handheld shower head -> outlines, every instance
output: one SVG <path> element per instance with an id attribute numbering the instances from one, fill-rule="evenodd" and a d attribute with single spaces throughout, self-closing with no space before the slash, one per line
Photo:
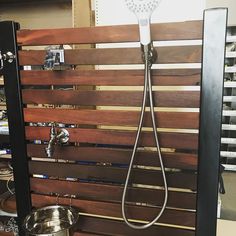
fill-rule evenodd
<path id="1" fill-rule="evenodd" d="M 152 14 L 159 4 L 161 0 L 125 0 L 126 4 L 130 11 L 131 11 L 135 14 L 137 18 L 139 23 L 140 37 L 140 43 L 143 45 L 147 45 L 151 42 L 150 23 L 151 16 Z"/>

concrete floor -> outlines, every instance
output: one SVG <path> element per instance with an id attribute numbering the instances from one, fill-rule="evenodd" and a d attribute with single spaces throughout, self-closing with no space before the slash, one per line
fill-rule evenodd
<path id="1" fill-rule="evenodd" d="M 221 219 L 227 220 L 236 221 L 236 172 L 225 172 L 223 175 L 223 176 L 225 187 L 226 194 L 222 195 L 221 193 L 222 206 L 221 211 Z"/>
<path id="2" fill-rule="evenodd" d="M 236 227 L 236 172 L 224 172 L 223 177 L 225 186 L 226 194 L 221 194 L 222 207 L 221 208 L 221 217 L 218 221 L 217 232 L 217 236 L 234 236 L 236 235 L 235 231 Z"/>

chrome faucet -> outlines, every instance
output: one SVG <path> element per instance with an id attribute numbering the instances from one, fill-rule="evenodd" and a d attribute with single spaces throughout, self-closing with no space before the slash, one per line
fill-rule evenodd
<path id="1" fill-rule="evenodd" d="M 48 145 L 45 149 L 45 151 L 47 155 L 47 157 L 51 157 L 50 158 L 53 156 L 55 149 L 55 145 L 58 144 L 60 145 L 68 143 L 69 139 L 69 132 L 65 129 L 64 128 L 56 130 L 56 123 L 51 123 L 50 135 L 50 139 Z"/>

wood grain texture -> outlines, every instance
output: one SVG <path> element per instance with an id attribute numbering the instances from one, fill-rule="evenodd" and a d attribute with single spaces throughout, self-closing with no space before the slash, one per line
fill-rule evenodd
<path id="1" fill-rule="evenodd" d="M 120 204 L 113 203 L 92 201 L 73 199 L 72 201 L 72 205 L 78 208 L 80 212 L 99 215 L 104 216 L 113 217 L 117 217 L 121 218 L 121 208 Z M 194 227 L 195 223 L 195 212 L 184 211 L 180 211 L 176 210 L 166 209 L 159 221 L 161 223 L 173 224 L 191 227 Z M 143 220 L 150 220 L 154 218 L 161 209 L 154 207 L 146 207 L 127 205 L 127 214 L 130 219 Z M 38 195 L 36 194 L 32 194 L 32 203 L 34 207 L 41 207 L 47 205 L 55 204 L 56 200 L 56 197 Z M 70 198 L 61 198 L 60 196 L 59 200 L 60 204 L 65 205 L 70 205 Z"/>
<path id="2" fill-rule="evenodd" d="M 88 143 L 93 144 L 116 145 L 122 145 L 133 146 L 135 138 L 136 132 L 134 131 L 104 130 L 106 129 L 89 129 L 71 128 L 67 128 L 70 135 L 70 142 Z M 198 134 L 177 133 L 159 132 L 160 146 L 166 148 L 187 149 L 193 150 L 198 148 Z M 25 128 L 26 132 L 26 140 L 41 140 L 48 141 L 49 139 L 50 127 L 30 127 L 28 126 Z M 155 144 L 152 132 L 142 132 L 140 140 L 140 146 L 155 146 Z"/>
<path id="3" fill-rule="evenodd" d="M 103 163 L 124 164 L 129 164 L 130 159 L 132 154 L 131 148 L 124 149 L 118 148 L 86 147 L 64 146 L 55 146 L 54 158 L 57 159 L 75 161 L 81 161 L 98 163 L 105 164 Z M 172 168 L 190 170 L 197 170 L 198 157 L 196 154 L 184 153 L 178 153 L 162 152 L 164 163 L 167 168 Z M 142 151 L 138 150 L 133 164 L 139 165 L 148 166 L 160 166 L 158 157 L 156 151 Z M 46 145 L 40 145 L 28 144 L 27 147 L 29 157 L 33 157 L 46 158 L 45 149 Z"/>
<path id="4" fill-rule="evenodd" d="M 46 158 L 44 150 L 45 145 L 27 144 L 33 206 L 38 207 L 55 204 L 56 198 L 48 195 L 52 192 L 62 194 L 69 194 L 78 195 L 77 199 L 72 199 L 72 205 L 77 207 L 84 213 L 121 218 L 121 207 L 120 202 L 125 178 L 135 136 L 135 131 L 125 131 L 85 128 L 69 128 L 71 142 L 78 142 L 83 145 L 88 143 L 91 147 L 76 147 L 72 146 L 56 147 L 54 157 L 59 159 L 75 161 L 75 163 L 32 161 L 31 157 Z M 196 154 L 182 153 L 172 153 L 164 152 L 163 156 L 166 167 L 176 169 L 167 171 L 167 179 L 169 187 L 178 188 L 169 192 L 168 208 L 160 219 L 160 223 L 191 227 L 195 227 L 196 193 L 191 192 L 185 193 L 182 189 L 196 190 L 197 180 L 197 164 L 198 158 Z M 40 45 L 133 42 L 139 41 L 138 25 L 128 26 L 109 26 L 74 29 L 22 30 L 17 32 L 17 41 L 19 46 L 33 46 Z M 143 86 L 143 70 L 101 71 L 69 70 L 62 71 L 21 71 L 21 81 L 23 86 L 43 85 L 116 86 Z M 132 106 L 137 107 L 141 106 L 142 93 L 135 91 L 57 91 L 29 89 L 22 89 L 24 104 L 43 104 L 92 106 Z M 54 121 L 67 124 L 121 126 L 137 126 L 139 112 L 123 111 L 41 109 L 28 109 L 24 110 L 25 122 L 49 122 Z M 75 236 L 123 235 L 130 236 L 156 235 L 167 236 L 195 236 L 195 231 L 170 227 L 156 226 L 144 231 L 135 231 L 126 226 L 121 220 L 115 220 L 85 216 L 81 216 Z M 67 65 L 99 65 L 142 64 L 142 58 L 140 48 L 108 48 L 104 49 L 89 49 L 65 50 L 65 60 Z M 163 203 L 163 190 L 140 188 L 133 187 L 129 189 L 127 198 L 129 202 L 140 202 L 156 205 L 152 207 L 132 205 L 127 205 L 127 211 L 130 218 L 142 220 L 152 220 L 160 210 L 159 206 Z M 152 25 L 152 37 L 154 41 L 202 39 L 202 21 L 176 23 L 164 23 Z M 201 70 L 197 69 L 176 69 L 174 70 L 153 70 L 153 84 L 157 86 L 199 86 Z M 158 64 L 193 63 L 199 63 L 201 59 L 201 46 L 171 46 L 158 48 Z M 188 91 L 154 92 L 155 106 L 166 107 L 199 108 L 199 92 Z M 198 129 L 198 113 L 164 112 L 156 112 L 159 128 Z M 195 151 L 198 147 L 198 134 L 159 132 L 161 147 Z M 132 172 L 131 183 L 163 186 L 163 180 L 160 170 L 140 169 L 135 168 Z M 19 52 L 20 65 L 44 65 L 45 51 L 33 50 L 29 51 L 23 50 Z M 32 127 L 26 126 L 26 139 L 30 141 L 37 140 L 49 141 L 49 127 Z M 155 152 L 144 150 L 137 153 L 135 164 L 158 167 L 159 163 Z M 140 146 L 154 146 L 153 134 L 143 131 Z M 33 178 L 31 174 L 41 174 L 45 176 L 58 177 L 60 179 L 43 179 Z M 58 203 L 68 205 L 71 199 L 60 197 Z M 150 117 L 146 116 L 145 125 L 150 127 Z M 67 181 L 69 177 L 79 179 L 79 181 Z"/>
<path id="5" fill-rule="evenodd" d="M 102 49 L 85 49 L 69 50 L 65 50 L 65 64 L 70 65 L 102 65 L 133 64 L 143 64 L 142 53 L 139 48 L 104 48 Z M 156 48 L 158 55 L 158 64 L 175 63 L 199 63 L 201 60 L 201 46 L 176 46 L 160 47 Z M 46 51 L 40 50 L 24 50 L 19 52 L 19 62 L 21 66 L 28 65 L 43 65 L 46 55 Z"/>
<path id="6" fill-rule="evenodd" d="M 83 183 L 75 181 L 68 181 L 45 179 L 35 178 L 31 178 L 30 187 L 31 185 L 31 191 L 38 194 L 49 193 L 51 192 L 60 194 L 62 196 L 66 194 L 72 195 L 79 196 L 79 199 L 84 199 L 98 201 L 117 202 L 121 202 L 123 190 L 123 186 L 115 185 L 102 184 L 90 183 Z M 142 202 L 158 206 L 162 205 L 164 197 L 164 191 L 162 190 L 151 189 L 137 188 L 130 188 L 128 189 L 126 201 L 129 202 Z M 196 194 L 192 193 L 169 191 L 169 194 L 167 206 L 173 208 L 192 209 L 192 210 L 196 209 Z"/>
<path id="7" fill-rule="evenodd" d="M 29 161 L 29 170 L 30 174 L 36 174 L 49 176 L 54 177 L 67 178 L 74 178 L 79 179 L 87 182 L 91 181 L 107 183 L 115 183 L 120 184 L 124 183 L 127 173 L 127 169 L 123 167 L 124 168 L 106 166 L 90 165 L 84 165 L 64 163 L 47 162 L 33 161 Z M 157 170 L 153 170 L 141 169 L 134 168 L 131 175 L 130 183 L 142 184 L 151 185 L 163 186 L 163 181 L 161 172 Z M 196 189 L 196 174 L 191 172 L 167 172 L 167 178 L 168 186 L 177 188 Z"/>
<path id="8" fill-rule="evenodd" d="M 1 236 L 14 236 L 14 233 L 10 232 L 1 232 Z"/>
<path id="9" fill-rule="evenodd" d="M 120 126 L 124 126 L 137 127 L 139 120 L 140 112 L 136 111 L 125 111 L 103 110 L 82 110 L 60 109 L 30 108 L 24 108 L 24 116 L 25 122 L 49 122 L 53 121 L 59 123 L 67 124 L 90 125 L 97 125 Z M 157 123 L 157 127 L 162 128 L 194 129 L 198 129 L 199 123 L 199 113 L 197 112 L 156 112 L 155 115 Z M 151 118 L 150 112 L 146 112 L 145 117 L 144 124 L 143 122 L 144 127 L 152 127 Z"/>
<path id="10" fill-rule="evenodd" d="M 107 235 L 122 236 L 120 235 L 131 236 L 141 236 L 146 235 L 151 236 L 155 236 L 159 235 L 164 236 L 194 236 L 195 234 L 194 230 L 178 229 L 179 228 L 160 226 L 153 226 L 148 229 L 144 230 L 134 230 L 129 227 L 122 221 L 97 218 L 82 216 L 78 226 L 78 230 L 79 229 L 90 232 L 94 232 L 103 234 Z M 79 234 L 75 233 L 75 236 L 80 236 Z"/>
<path id="11" fill-rule="evenodd" d="M 57 29 L 35 30 L 22 30 L 18 31 L 17 36 L 17 41 L 19 45 L 28 45 L 71 44 L 82 44 L 105 43 L 128 42 L 139 41 L 138 25 L 125 25 L 121 26 L 107 26 L 97 27 L 65 29 Z M 152 24 L 152 40 L 174 40 L 202 39 L 202 21 L 188 21 L 190 22 Z"/>
<path id="12" fill-rule="evenodd" d="M 76 232 L 72 235 L 75 236 L 102 236 L 102 234 L 86 233 L 84 232 Z"/>
<path id="13" fill-rule="evenodd" d="M 142 91 L 96 91 L 92 90 L 88 91 L 72 91 L 53 90 L 37 89 L 39 90 L 31 89 L 26 89 L 22 91 L 23 104 L 46 104 L 65 105 L 96 106 L 132 106 L 137 107 L 141 106 L 142 102 Z M 199 108 L 199 99 L 200 95 L 198 91 L 157 91 L 153 93 L 154 103 L 156 107 L 170 107 Z"/>
<path id="14" fill-rule="evenodd" d="M 109 86 L 142 86 L 144 83 L 144 70 L 65 70 L 63 71 L 21 71 L 21 84 L 24 85 L 80 85 Z M 194 86 L 200 84 L 200 77 L 201 69 L 158 69 L 160 70 L 152 69 L 152 81 L 153 85 L 158 86 Z"/>

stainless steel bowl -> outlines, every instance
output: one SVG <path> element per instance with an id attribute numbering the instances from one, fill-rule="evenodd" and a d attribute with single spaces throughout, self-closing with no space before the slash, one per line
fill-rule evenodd
<path id="1" fill-rule="evenodd" d="M 34 211 L 26 217 L 23 224 L 23 228 L 25 229 L 26 235 L 31 236 L 69 236 L 73 234 L 73 228 L 77 222 L 79 217 L 79 213 L 76 209 L 64 206 L 56 205 L 52 206 L 48 206 L 43 208 L 38 209 Z"/>

